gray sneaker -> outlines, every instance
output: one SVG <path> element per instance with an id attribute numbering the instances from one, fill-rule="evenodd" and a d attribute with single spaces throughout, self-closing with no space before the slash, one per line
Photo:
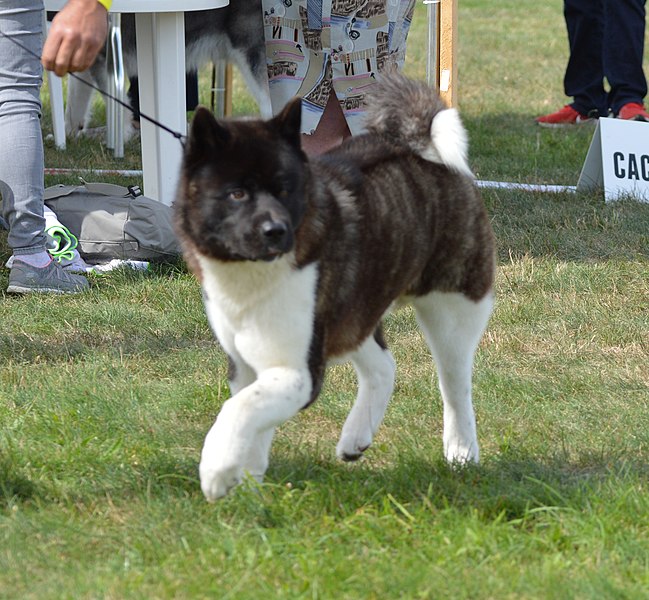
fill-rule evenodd
<path id="1" fill-rule="evenodd" d="M 15 260 L 11 267 L 7 292 L 16 294 L 37 293 L 47 293 L 70 294 L 82 292 L 89 288 L 89 283 L 85 277 L 69 273 L 63 270 L 59 263 L 53 260 L 45 267 L 39 269 L 19 260 Z"/>

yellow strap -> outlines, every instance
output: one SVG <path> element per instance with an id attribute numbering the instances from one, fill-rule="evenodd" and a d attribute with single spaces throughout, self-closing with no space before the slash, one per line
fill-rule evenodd
<path id="1" fill-rule="evenodd" d="M 109 11 L 112 3 L 112 0 L 96 0 L 108 11 Z"/>

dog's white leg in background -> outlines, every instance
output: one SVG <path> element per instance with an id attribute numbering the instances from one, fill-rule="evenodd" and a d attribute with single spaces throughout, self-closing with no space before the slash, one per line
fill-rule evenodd
<path id="1" fill-rule="evenodd" d="M 443 440 L 446 459 L 451 463 L 479 462 L 479 453 L 475 417 L 472 402 L 472 374 L 474 355 L 493 308 L 493 296 L 489 294 L 476 303 L 459 293 L 448 293 L 434 292 L 424 297 L 418 298 L 413 302 L 418 320 L 437 366 L 440 388 L 443 400 L 444 429 Z"/>
<path id="2" fill-rule="evenodd" d="M 275 427 L 271 427 L 270 429 L 260 432 L 252 442 L 248 455 L 245 459 L 244 468 L 244 472 L 260 483 L 263 481 L 264 475 L 268 467 L 271 447 L 275 432 Z"/>
<path id="3" fill-rule="evenodd" d="M 254 382 L 256 378 L 256 374 L 252 368 L 246 363 L 242 359 L 239 354 L 230 350 L 228 354 L 229 365 L 228 370 L 228 379 L 231 396 L 235 395 L 241 390 Z"/>
<path id="4" fill-rule="evenodd" d="M 214 424 L 206 436 L 199 468 L 201 487 L 207 500 L 213 501 L 223 496 L 243 479 L 246 469 L 258 470 L 266 467 L 274 428 L 294 416 L 309 401 L 312 387 L 310 374 L 307 369 L 276 367 L 261 372 L 255 382 L 242 389 L 235 395 L 225 402 Z M 263 476 L 263 472 L 250 472 L 258 480 Z"/>
<path id="5" fill-rule="evenodd" d="M 73 77 L 68 77 L 68 84 L 67 99 L 65 113 L 65 125 L 66 135 L 72 137 L 76 136 L 86 127 L 90 117 L 91 100 L 94 93 L 94 89 Z M 77 77 L 94 85 L 94 80 L 89 71 L 84 71 L 77 74 Z"/>
<path id="6" fill-rule="evenodd" d="M 395 368 L 395 362 L 389 350 L 382 348 L 372 336 L 365 340 L 359 349 L 350 355 L 358 377 L 358 394 L 352 409 L 345 422 L 336 450 L 337 456 L 344 460 L 357 460 L 371 443 L 376 432 L 383 418 L 394 387 Z"/>

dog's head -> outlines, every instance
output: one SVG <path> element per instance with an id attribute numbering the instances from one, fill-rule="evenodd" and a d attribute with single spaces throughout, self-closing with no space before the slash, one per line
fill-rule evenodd
<path id="1" fill-rule="evenodd" d="M 308 178 L 307 159 L 300 147 L 300 126 L 301 102 L 296 98 L 276 117 L 268 121 L 252 120 L 229 120 L 217 121 L 208 109 L 198 108 L 192 122 L 184 154 L 180 182 L 175 207 L 177 227 L 181 236 L 188 238 L 201 254 L 224 261 L 271 260 L 294 249 L 295 232 L 305 212 L 305 190 Z"/>

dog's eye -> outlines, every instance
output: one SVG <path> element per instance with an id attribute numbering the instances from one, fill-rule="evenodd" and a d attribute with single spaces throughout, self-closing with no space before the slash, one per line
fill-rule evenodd
<path id="1" fill-rule="evenodd" d="M 293 187 L 291 182 L 281 181 L 278 186 L 278 190 L 277 196 L 281 198 L 287 198 L 291 193 Z"/>
<path id="2" fill-rule="evenodd" d="M 240 188 L 231 190 L 228 194 L 228 199 L 238 202 L 242 202 L 247 200 L 249 196 L 247 190 Z"/>

